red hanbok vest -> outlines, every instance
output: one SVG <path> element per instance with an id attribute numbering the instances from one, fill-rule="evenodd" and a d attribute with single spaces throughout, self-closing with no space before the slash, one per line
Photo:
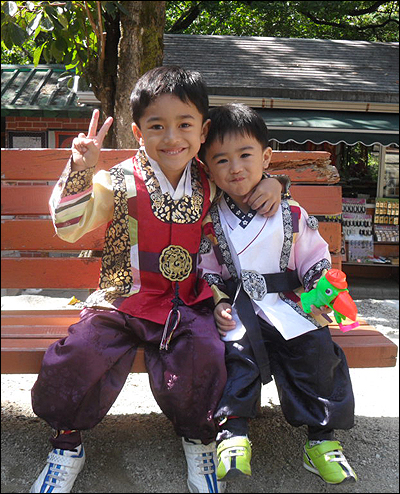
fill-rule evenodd
<path id="1" fill-rule="evenodd" d="M 210 187 L 204 171 L 198 166 L 198 184 L 203 189 L 199 192 L 203 195 L 202 211 L 198 219 L 191 223 L 166 222 L 155 215 L 153 209 L 157 197 L 151 197 L 142 178 L 142 174 L 136 159 L 133 159 L 134 175 L 137 195 L 128 199 L 128 210 L 129 216 L 137 220 L 139 261 L 140 290 L 122 301 L 118 309 L 131 315 L 164 324 L 174 304 L 174 299 L 178 293 L 181 302 L 190 306 L 212 297 L 212 293 L 205 280 L 198 280 L 196 275 L 197 259 L 201 238 L 201 224 L 210 207 Z M 165 208 L 176 207 L 182 207 L 181 201 L 174 201 Z M 187 203 L 184 207 L 188 210 Z M 194 182 L 192 176 L 192 187 Z"/>

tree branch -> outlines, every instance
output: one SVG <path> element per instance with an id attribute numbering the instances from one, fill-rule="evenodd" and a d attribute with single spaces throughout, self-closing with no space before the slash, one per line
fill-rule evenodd
<path id="1" fill-rule="evenodd" d="M 98 19 L 100 26 L 99 30 L 100 32 L 100 37 L 98 37 L 98 39 L 100 43 L 100 52 L 99 56 L 98 65 L 100 73 L 103 73 L 105 56 L 105 42 L 106 42 L 104 30 L 103 23 L 101 8 L 101 2 L 97 2 L 97 7 Z"/>
<path id="2" fill-rule="evenodd" d="M 172 34 L 179 33 L 183 31 L 190 26 L 199 15 L 202 11 L 201 4 L 203 2 L 198 2 L 191 6 L 189 10 L 183 13 L 179 18 L 173 25 L 168 32 Z"/>
<path id="3" fill-rule="evenodd" d="M 338 22 L 340 23 L 330 21 L 326 21 L 318 18 L 314 16 L 311 12 L 301 11 L 300 12 L 316 24 L 325 25 L 336 27 L 349 28 L 356 30 L 374 29 L 376 28 L 383 27 L 389 23 L 394 22 L 398 24 L 398 21 L 390 18 L 380 24 L 369 24 L 361 26 L 357 26 L 346 23 Z"/>
<path id="4" fill-rule="evenodd" d="M 93 17 L 87 4 L 89 3 L 86 1 L 85 0 L 84 4 L 87 15 L 92 28 L 98 39 L 100 38 L 100 36 L 97 28 L 94 21 Z"/>
<path id="5" fill-rule="evenodd" d="M 374 3 L 374 4 L 367 8 L 361 9 L 355 9 L 352 11 L 348 12 L 348 15 L 354 16 L 358 16 L 370 13 L 376 12 L 380 6 L 389 2 L 385 1 L 378 1 Z"/>

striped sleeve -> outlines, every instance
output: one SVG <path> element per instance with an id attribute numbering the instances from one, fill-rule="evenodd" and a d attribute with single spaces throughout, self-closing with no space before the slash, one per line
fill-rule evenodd
<path id="1" fill-rule="evenodd" d="M 113 215 L 113 192 L 110 173 L 103 170 L 94 175 L 94 168 L 81 171 L 71 171 L 71 159 L 53 190 L 49 205 L 53 222 L 57 235 L 65 241 L 73 243 L 87 233 L 110 221 Z"/>

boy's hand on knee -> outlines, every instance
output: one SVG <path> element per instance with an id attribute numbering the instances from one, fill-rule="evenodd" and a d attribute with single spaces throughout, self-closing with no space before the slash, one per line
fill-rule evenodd
<path id="1" fill-rule="evenodd" d="M 260 214 L 265 217 L 273 216 L 277 211 L 281 201 L 282 187 L 281 183 L 276 178 L 268 178 L 260 181 L 256 187 L 244 197 L 244 201 L 249 206 Z"/>
<path id="2" fill-rule="evenodd" d="M 227 332 L 233 330 L 236 326 L 236 324 L 232 317 L 231 313 L 232 311 L 232 307 L 229 303 L 221 302 L 215 307 L 214 311 L 214 315 L 218 331 L 221 336 L 226 336 Z"/>
<path id="3" fill-rule="evenodd" d="M 72 170 L 75 171 L 84 170 L 96 166 L 104 139 L 113 121 L 113 117 L 108 117 L 102 126 L 98 133 L 97 132 L 98 121 L 100 112 L 96 108 L 93 112 L 87 135 L 80 133 L 77 138 L 74 139 L 72 145 L 72 157 L 73 161 L 72 166 Z"/>

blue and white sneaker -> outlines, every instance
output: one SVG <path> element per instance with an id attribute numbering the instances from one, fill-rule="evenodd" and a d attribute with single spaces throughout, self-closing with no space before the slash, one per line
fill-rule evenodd
<path id="1" fill-rule="evenodd" d="M 30 489 L 30 493 L 67 493 L 71 492 L 73 486 L 77 476 L 84 466 L 85 460 L 85 452 L 82 444 L 73 450 L 54 449 L 49 453 L 46 465 L 35 482 Z"/>
<path id="2" fill-rule="evenodd" d="M 194 439 L 181 438 L 185 454 L 188 468 L 188 476 L 187 483 L 190 493 L 225 493 L 226 483 L 218 481 L 216 476 L 217 464 L 217 450 L 215 441 L 205 446 L 200 440 Z"/>

